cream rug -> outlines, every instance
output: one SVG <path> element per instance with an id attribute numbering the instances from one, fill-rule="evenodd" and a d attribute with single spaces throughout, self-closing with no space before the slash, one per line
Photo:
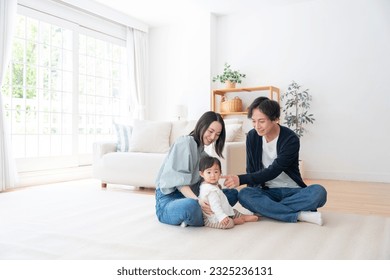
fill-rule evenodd
<path id="1" fill-rule="evenodd" d="M 315 259 L 329 260 L 350 259 L 390 259 L 390 217 L 367 216 L 329 212 L 323 213 L 325 223 L 323 227 L 303 222 L 292 224 L 263 219 L 258 222 L 241 225 L 229 230 L 171 226 L 158 223 L 154 213 L 154 196 L 134 193 L 128 189 L 113 187 L 102 190 L 98 181 L 88 180 L 84 182 L 79 181 L 27 188 L 22 190 L 0 193 L 0 259 L 7 260 L 21 259 L 28 260 L 36 259 L 49 260 L 116 259 L 160 260 L 179 259 L 187 260 L 206 259 L 253 259 L 283 260 L 288 259 L 304 260 Z"/>

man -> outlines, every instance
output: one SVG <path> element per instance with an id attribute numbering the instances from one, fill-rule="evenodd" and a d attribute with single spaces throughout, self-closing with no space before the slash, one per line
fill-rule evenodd
<path id="1" fill-rule="evenodd" d="M 317 208 L 322 207 L 326 202 L 327 192 L 323 186 L 316 184 L 307 186 L 302 179 L 299 169 L 299 152 L 300 144 L 298 136 L 289 128 L 279 125 L 280 107 L 277 102 L 266 97 L 259 97 L 253 101 L 248 110 L 248 118 L 252 120 L 254 128 L 249 131 L 246 142 L 247 162 L 246 174 L 225 176 L 225 186 L 229 188 L 236 187 L 240 185 L 247 184 L 239 193 L 239 201 L 241 205 L 254 213 L 277 220 L 288 222 L 302 221 L 322 225 L 323 223 L 321 213 L 317 212 Z"/>

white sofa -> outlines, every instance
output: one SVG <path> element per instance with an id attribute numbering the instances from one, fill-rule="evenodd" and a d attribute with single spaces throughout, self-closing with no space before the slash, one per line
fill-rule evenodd
<path id="1" fill-rule="evenodd" d="M 116 141 L 98 142 L 94 143 L 93 150 L 94 155 L 93 170 L 93 177 L 101 180 L 103 188 L 107 187 L 107 184 L 115 184 L 154 188 L 157 174 L 170 147 L 179 136 L 184 135 L 188 135 L 194 128 L 196 121 L 152 122 L 154 121 L 135 121 L 132 126 L 126 126 L 116 125 L 118 140 Z M 237 120 L 229 120 L 226 124 L 227 137 L 223 154 L 225 159 L 221 159 L 222 171 L 225 174 L 236 174 L 245 172 L 245 135 L 242 130 L 242 124 Z M 207 146 L 205 151 L 211 155 L 216 156 L 215 152 L 211 146 Z"/>

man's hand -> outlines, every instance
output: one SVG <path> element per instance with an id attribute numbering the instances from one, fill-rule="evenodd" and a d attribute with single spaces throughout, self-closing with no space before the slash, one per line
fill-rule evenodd
<path id="1" fill-rule="evenodd" d="M 224 176 L 221 176 L 222 179 L 225 179 L 224 184 L 225 187 L 230 188 L 234 188 L 239 186 L 240 184 L 239 179 L 237 175 L 228 175 Z"/>

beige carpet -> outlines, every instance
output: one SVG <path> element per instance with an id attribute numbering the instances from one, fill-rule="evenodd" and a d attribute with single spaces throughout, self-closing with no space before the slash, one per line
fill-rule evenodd
<path id="1" fill-rule="evenodd" d="M 351 259 L 390 259 L 390 217 L 367 216 L 329 212 L 323 213 L 325 225 L 321 227 L 307 223 L 288 224 L 267 219 L 238 226 L 230 230 L 221 230 L 206 228 L 168 226 L 158 222 L 154 214 L 154 197 L 150 195 L 136 194 L 127 189 L 117 188 L 101 189 L 98 181 L 77 182 L 27 188 L 19 191 L 0 193 L 0 259 L 6 260 L 21 259 L 41 259 L 45 260 L 58 259 L 78 260 L 83 259 L 136 259 L 140 260 L 199 259 L 274 259 L 278 260 L 291 259 L 303 260 L 316 259 L 328 260 Z"/>

